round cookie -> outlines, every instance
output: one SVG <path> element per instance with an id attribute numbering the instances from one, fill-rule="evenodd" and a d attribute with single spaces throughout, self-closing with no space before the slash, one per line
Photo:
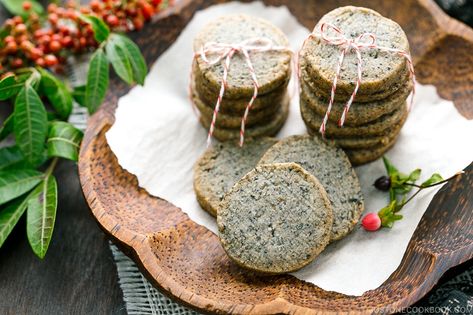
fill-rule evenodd
<path id="1" fill-rule="evenodd" d="M 202 208 L 213 216 L 216 216 L 219 206 L 225 195 L 233 186 L 238 181 L 247 173 L 254 168 L 266 150 L 278 141 L 273 138 L 262 138 L 260 139 L 246 141 L 243 147 L 230 142 L 216 143 L 203 154 L 196 163 L 194 167 L 194 180 L 193 184 L 197 199 Z"/>
<path id="2" fill-rule="evenodd" d="M 322 23 L 329 23 L 339 28 L 344 36 L 354 39 L 363 33 L 373 33 L 376 37 L 376 44 L 380 46 L 399 49 L 409 52 L 409 45 L 406 35 L 400 26 L 395 22 L 370 9 L 351 6 L 338 8 L 324 15 L 314 29 L 318 32 Z M 388 89 L 402 79 L 401 75 L 407 66 L 406 59 L 398 54 L 384 51 L 374 48 L 361 49 L 362 66 L 362 81 L 357 95 L 370 95 L 381 89 Z M 305 61 L 307 71 L 313 82 L 323 90 L 330 90 L 336 71 L 341 51 L 340 46 L 329 44 L 319 37 L 314 37 L 307 40 L 300 54 Z M 356 53 L 350 52 L 346 54 L 337 84 L 337 93 L 342 92 L 348 95 L 352 93 L 357 76 L 357 58 Z M 329 37 L 339 35 L 334 31 L 330 29 L 326 31 Z M 370 38 L 366 38 L 364 42 L 368 42 Z"/>
<path id="3" fill-rule="evenodd" d="M 217 220 L 220 240 L 223 247 L 231 259 L 241 266 L 256 271 L 269 274 L 276 274 L 285 273 L 297 270 L 310 263 L 328 244 L 333 220 L 331 206 L 324 189 L 316 178 L 294 163 L 282 163 L 258 166 L 237 182 L 225 197 L 218 213 Z"/>
<path id="4" fill-rule="evenodd" d="M 239 14 L 219 17 L 205 26 L 198 34 L 194 40 L 193 47 L 195 52 L 199 52 L 205 43 L 212 42 L 227 44 L 238 44 L 243 41 L 258 38 L 264 38 L 269 40 L 276 46 L 288 47 L 289 43 L 283 32 L 267 21 L 253 16 Z M 257 52 L 253 51 L 249 52 L 259 86 L 259 93 L 264 94 L 277 88 L 287 81 L 291 73 L 291 53 L 287 51 L 275 51 Z M 225 92 L 226 98 L 234 98 L 251 97 L 253 93 L 253 82 L 245 58 L 239 53 L 235 53 L 232 58 L 228 74 L 227 85 Z M 211 66 L 204 62 L 200 55 L 196 59 L 200 72 L 205 79 L 208 87 L 214 91 L 219 91 L 223 72 L 223 66 L 221 62 Z"/>
<path id="5" fill-rule="evenodd" d="M 344 149 L 354 150 L 374 148 L 386 145 L 396 138 L 402 128 L 402 124 L 397 124 L 394 128 L 389 134 L 379 136 L 369 137 L 356 137 L 336 138 L 332 138 L 326 139 L 327 142 L 332 143 Z M 319 130 L 316 130 L 308 128 L 308 134 L 315 136 L 320 136 Z"/>
<path id="6" fill-rule="evenodd" d="M 282 85 L 271 91 L 265 94 L 259 93 L 253 104 L 252 109 L 254 111 L 274 109 L 273 105 L 282 101 L 287 93 L 287 86 L 289 81 L 289 77 Z M 199 76 L 198 70 L 194 70 L 194 77 L 193 84 L 194 91 L 198 93 L 202 101 L 207 104 L 212 105 L 212 109 L 214 107 L 220 91 L 212 91 L 209 87 L 209 83 L 204 80 L 200 74 Z M 243 115 L 247 105 L 251 98 L 252 97 L 244 97 L 236 99 L 227 98 L 225 93 L 220 108 L 220 112 L 232 115 Z"/>
<path id="7" fill-rule="evenodd" d="M 249 128 L 245 128 L 245 138 L 255 138 L 265 136 L 272 136 L 278 133 L 283 126 L 288 116 L 289 111 L 290 100 L 288 96 L 278 112 L 271 121 L 263 125 L 257 125 Z M 240 128 L 236 128 L 232 129 L 228 128 L 215 127 L 213 135 L 216 139 L 220 141 L 224 141 L 235 140 L 240 138 Z M 207 129 L 209 129 L 211 123 L 211 119 L 201 115 L 200 120 L 201 124 Z"/>
<path id="8" fill-rule="evenodd" d="M 355 102 L 351 104 L 350 110 L 346 116 L 344 126 L 357 126 L 369 123 L 377 119 L 383 115 L 391 113 L 395 110 L 399 109 L 406 104 L 406 100 L 412 89 L 412 85 L 410 81 L 406 81 L 406 83 L 396 92 L 387 97 L 386 99 L 377 101 L 362 103 Z M 300 99 L 308 105 L 313 110 L 320 116 L 324 116 L 329 102 L 327 99 L 318 97 L 302 80 L 301 82 Z M 342 102 L 334 102 L 332 108 L 329 120 L 337 124 L 342 115 L 346 102 L 346 100 Z"/>
<path id="9" fill-rule="evenodd" d="M 392 147 L 393 147 L 397 139 L 398 133 L 392 140 L 385 144 L 375 147 L 367 149 L 353 150 L 344 150 L 353 165 L 360 165 L 368 163 L 376 160 L 382 156 Z"/>
<path id="10" fill-rule="evenodd" d="M 245 125 L 246 127 L 250 127 L 256 125 L 263 125 L 268 122 L 272 120 L 276 115 L 281 107 L 281 103 L 284 99 L 281 99 L 279 104 L 275 102 L 273 106 L 266 109 L 262 109 L 258 111 L 254 111 L 253 108 L 249 111 Z M 216 122 L 216 126 L 227 128 L 240 128 L 243 115 L 243 113 L 240 115 L 232 115 L 224 113 L 219 111 Z M 207 121 L 211 121 L 213 114 L 213 109 L 204 103 L 204 102 L 196 92 L 192 90 L 192 99 L 194 104 Z"/>
<path id="11" fill-rule="evenodd" d="M 388 134 L 393 127 L 399 124 L 402 125 L 407 118 L 408 114 L 407 105 L 389 114 L 384 115 L 374 121 L 364 125 L 356 126 L 347 126 L 339 127 L 338 124 L 331 121 L 328 121 L 326 125 L 326 135 L 328 138 L 366 136 L 376 136 Z M 307 127 L 313 130 L 319 130 L 320 126 L 323 121 L 323 116 L 317 114 L 305 103 L 302 100 L 300 103 L 301 115 Z"/>
<path id="12" fill-rule="evenodd" d="M 358 92 L 355 97 L 357 103 L 363 103 L 377 101 L 382 100 L 397 92 L 406 82 L 406 81 L 410 81 L 412 85 L 412 82 L 407 66 L 401 74 L 400 79 L 392 84 L 394 85 L 386 87 L 381 87 L 377 90 L 370 94 L 363 95 Z M 331 89 L 332 85 L 323 87 L 319 84 L 314 82 L 312 78 L 308 75 L 306 70 L 304 66 L 304 61 L 303 60 L 299 63 L 302 64 L 301 69 L 301 80 L 310 87 L 312 92 L 319 97 L 329 99 L 331 95 Z M 338 102 L 346 102 L 350 97 L 353 91 L 355 86 L 354 86 L 348 91 L 339 90 L 337 83 L 337 88 L 334 100 Z"/>
<path id="13" fill-rule="evenodd" d="M 342 238 L 353 230 L 357 223 L 364 208 L 364 203 L 359 182 L 357 176 L 346 155 L 341 149 L 327 143 L 317 136 L 304 135 L 302 136 L 291 136 L 280 141 L 269 149 L 260 160 L 259 165 L 274 163 L 295 162 L 317 178 L 326 190 L 333 209 L 334 220 L 330 237 L 331 241 L 338 240 Z"/>

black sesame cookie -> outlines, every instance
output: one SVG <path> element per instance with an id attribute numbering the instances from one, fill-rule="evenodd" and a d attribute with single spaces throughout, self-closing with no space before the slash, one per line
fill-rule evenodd
<path id="1" fill-rule="evenodd" d="M 271 121 L 261 125 L 259 124 L 245 129 L 245 138 L 254 138 L 266 136 L 273 136 L 278 133 L 283 126 L 288 116 L 289 112 L 290 99 L 287 97 L 276 114 Z M 216 126 L 214 130 L 213 135 L 217 140 L 222 141 L 236 140 L 240 138 L 240 128 L 224 128 Z M 207 129 L 209 129 L 211 122 L 211 118 L 201 115 L 200 120 L 201 124 Z"/>
<path id="2" fill-rule="evenodd" d="M 291 136 L 280 141 L 269 149 L 260 160 L 259 165 L 263 164 L 293 162 L 298 164 L 318 179 L 326 190 L 333 209 L 334 221 L 331 233 L 331 241 L 338 240 L 342 238 L 353 230 L 357 223 L 364 208 L 364 203 L 359 182 L 356 174 L 343 150 L 327 143 L 317 136 L 304 135 L 302 136 Z"/>
<path id="3" fill-rule="evenodd" d="M 398 135 L 402 126 L 401 124 L 398 124 L 391 129 L 389 134 L 379 136 L 365 137 L 344 137 L 330 138 L 326 139 L 327 142 L 335 144 L 343 149 L 354 150 L 364 149 L 375 148 L 386 145 L 392 142 Z M 315 136 L 320 136 L 319 129 L 316 130 L 308 128 L 308 133 Z"/>
<path id="4" fill-rule="evenodd" d="M 278 141 L 273 138 L 263 138 L 255 140 L 250 140 L 246 141 L 243 147 L 231 142 L 216 143 L 203 154 L 196 163 L 194 167 L 194 188 L 197 199 L 202 208 L 213 216 L 216 216 L 220 203 L 225 195 L 238 180 L 255 167 L 259 160 L 266 150 Z"/>
<path id="5" fill-rule="evenodd" d="M 231 259 L 241 266 L 256 271 L 269 274 L 276 274 L 285 273 L 297 270 L 310 263 L 329 243 L 331 226 L 333 222 L 332 209 L 324 189 L 317 179 L 295 163 L 283 163 L 279 164 L 261 165 L 250 172 L 237 182 L 225 197 L 218 212 L 217 219 L 220 240 L 223 247 Z"/>
<path id="6" fill-rule="evenodd" d="M 253 16 L 239 14 L 220 17 L 205 26 L 194 39 L 193 47 L 195 52 L 199 52 L 205 43 L 212 42 L 231 44 L 237 44 L 245 40 L 256 38 L 265 38 L 269 40 L 276 46 L 288 47 L 288 40 L 282 31 L 267 21 Z M 259 85 L 259 91 L 261 95 L 272 91 L 281 86 L 287 81 L 291 74 L 291 53 L 286 51 L 274 51 L 258 52 L 252 51 L 250 55 Z M 237 52 L 232 58 L 225 93 L 225 97 L 239 99 L 243 97 L 251 97 L 253 93 L 253 82 L 245 58 Z M 216 91 L 220 89 L 224 66 L 220 63 L 210 66 L 204 62 L 199 55 L 196 59 L 199 70 L 209 89 Z"/>
<path id="7" fill-rule="evenodd" d="M 398 136 L 396 133 L 395 137 L 388 142 L 378 146 L 367 149 L 355 149 L 351 150 L 349 149 L 345 149 L 345 152 L 353 165 L 360 165 L 368 163 L 376 160 L 385 154 L 390 148 L 394 146 Z"/>
<path id="8" fill-rule="evenodd" d="M 395 93 L 382 100 L 370 102 L 362 103 L 355 102 L 351 104 L 350 110 L 346 116 L 344 126 L 356 126 L 366 124 L 375 120 L 386 114 L 392 113 L 393 111 L 398 110 L 403 106 L 406 106 L 406 100 L 413 89 L 411 81 L 405 81 L 405 84 Z M 315 112 L 321 116 L 325 115 L 329 101 L 316 95 L 311 88 L 302 81 L 301 82 L 300 98 L 304 102 Z M 336 124 L 342 115 L 347 100 L 340 102 L 334 101 L 329 119 Z"/>
<path id="9" fill-rule="evenodd" d="M 324 15 L 314 29 L 318 31 L 322 23 L 330 23 L 338 27 L 345 36 L 353 39 L 364 33 L 373 33 L 376 37 L 376 44 L 380 46 L 399 49 L 409 52 L 409 45 L 406 35 L 400 26 L 395 22 L 370 9 L 351 6 L 338 8 Z M 407 67 L 407 63 L 405 58 L 395 53 L 387 52 L 375 48 L 369 49 L 361 49 L 362 66 L 362 81 L 357 95 L 372 95 L 381 89 L 387 90 L 403 79 L 402 75 Z M 301 58 L 305 64 L 305 68 L 312 81 L 323 90 L 330 90 L 339 60 L 340 52 L 340 47 L 327 43 L 319 37 L 315 37 L 308 40 L 301 51 Z M 337 85 L 337 93 L 350 95 L 353 91 L 357 76 L 357 60 L 356 53 L 350 52 L 346 54 Z M 328 36 L 338 35 L 332 30 L 328 30 Z"/>
<path id="10" fill-rule="evenodd" d="M 249 112 L 245 126 L 250 127 L 256 125 L 263 125 L 274 119 L 281 107 L 281 103 L 285 100 L 282 97 L 278 104 L 276 100 L 273 106 L 256 111 L 252 108 Z M 230 114 L 219 111 L 216 122 L 216 126 L 227 128 L 240 128 L 242 120 L 244 113 L 238 114 Z M 213 105 L 211 107 L 204 103 L 204 102 L 196 92 L 192 89 L 192 98 L 193 102 L 197 108 L 207 121 L 211 121 L 213 114 Z"/>
<path id="11" fill-rule="evenodd" d="M 286 81 L 284 81 L 282 85 L 267 93 L 263 94 L 259 93 L 252 106 L 252 111 L 267 110 L 271 110 L 275 111 L 278 109 L 273 105 L 280 103 L 287 93 L 287 86 L 290 78 L 288 77 Z M 210 84 L 203 79 L 198 70 L 194 70 L 193 90 L 199 94 L 200 98 L 204 103 L 209 105 L 213 108 L 218 98 L 219 90 L 211 90 Z M 242 115 L 251 97 L 233 98 L 228 98 L 225 92 L 220 109 L 222 113 L 234 115 Z"/>
<path id="12" fill-rule="evenodd" d="M 407 104 L 394 111 L 392 113 L 386 114 L 367 124 L 358 126 L 347 126 L 339 127 L 337 123 L 330 121 L 326 124 L 326 136 L 329 138 L 345 137 L 368 136 L 379 136 L 388 134 L 400 124 L 402 126 L 407 118 L 408 115 Z M 316 114 L 305 102 L 301 101 L 300 104 L 301 115 L 307 127 L 313 130 L 319 130 L 320 126 L 323 121 L 323 115 Z"/>

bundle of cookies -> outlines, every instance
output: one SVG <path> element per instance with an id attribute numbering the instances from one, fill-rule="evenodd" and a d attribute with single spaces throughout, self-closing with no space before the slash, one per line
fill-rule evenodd
<path id="1" fill-rule="evenodd" d="M 279 141 L 272 138 L 263 138 L 245 142 L 243 149 L 231 142 L 219 143 L 208 149 L 197 162 L 194 169 L 194 187 L 199 204 L 217 219 L 220 240 L 229 257 L 243 267 L 257 271 L 270 274 L 290 272 L 303 267 L 315 259 L 329 243 L 340 239 L 349 234 L 355 227 L 364 208 L 364 204 L 358 179 L 345 153 L 334 145 L 326 143 L 319 137 L 304 135 L 289 137 Z"/>
<path id="2" fill-rule="evenodd" d="M 351 162 L 355 165 L 367 163 L 380 157 L 394 144 L 402 126 L 407 119 L 408 109 L 406 101 L 413 88 L 409 45 L 406 35 L 398 24 L 369 9 L 349 6 L 336 9 L 325 15 L 314 28 L 314 32 L 305 42 L 300 53 L 300 107 L 302 116 L 310 134 L 321 132 L 329 139 L 345 150 Z M 345 107 L 352 96 L 354 98 L 349 109 Z M 324 116 L 328 118 L 324 125 Z M 341 62 L 341 54 L 344 54 Z"/>
<path id="3" fill-rule="evenodd" d="M 291 54 L 286 36 L 277 28 L 265 20 L 244 15 L 232 15 L 219 18 L 206 25 L 196 37 L 193 44 L 195 55 L 192 68 L 191 89 L 190 93 L 193 103 L 201 114 L 200 121 L 203 126 L 210 130 L 209 134 L 221 141 L 240 139 L 242 133 L 248 138 L 274 135 L 281 129 L 288 115 L 289 107 L 289 99 L 287 95 L 287 87 L 291 74 Z"/>

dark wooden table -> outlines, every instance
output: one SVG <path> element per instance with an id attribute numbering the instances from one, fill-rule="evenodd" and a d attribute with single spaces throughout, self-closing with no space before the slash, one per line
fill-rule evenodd
<path id="1" fill-rule="evenodd" d="M 77 175 L 77 166 L 70 162 L 61 162 L 55 173 L 58 179 L 59 201 L 58 211 L 54 234 L 47 256 L 42 262 L 30 250 L 26 235 L 24 218 L 19 224 L 0 250 L 0 315 L 11 314 L 126 314 L 121 290 L 118 284 L 117 272 L 105 234 L 98 228 L 84 200 Z M 471 261 L 448 272 L 440 283 L 472 266 Z M 11 111 L 11 105 L 0 104 L 0 123 Z M 6 19 L 6 12 L 0 6 L 0 23 Z"/>

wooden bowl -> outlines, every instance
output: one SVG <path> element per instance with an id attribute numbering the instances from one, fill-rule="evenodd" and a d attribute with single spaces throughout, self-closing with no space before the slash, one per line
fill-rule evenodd
<path id="1" fill-rule="evenodd" d="M 345 314 L 392 313 L 417 301 L 432 288 L 446 270 L 473 257 L 473 163 L 466 170 L 466 174 L 447 184 L 436 194 L 415 232 L 399 267 L 380 287 L 357 297 L 327 291 L 288 275 L 261 278 L 238 267 L 229 260 L 221 246 L 216 235 L 194 222 L 180 209 L 165 200 L 151 196 L 138 186 L 136 177 L 122 169 L 106 142 L 105 133 L 114 122 L 114 113 L 118 99 L 130 89 L 114 77 L 105 102 L 100 109 L 89 121 L 80 153 L 79 169 L 83 192 L 99 225 L 140 267 L 149 280 L 164 293 L 177 301 L 204 312 L 251 314 L 288 313 L 334 313 Z M 370 7 L 398 22 L 408 34 L 419 80 L 422 84 L 434 84 L 442 98 L 453 100 L 460 113 L 469 119 L 473 119 L 473 30 L 444 14 L 431 0 L 370 1 L 302 1 L 264 1 L 272 5 L 286 5 L 304 26 L 311 29 L 323 14 L 337 7 L 349 4 Z M 171 45 L 197 10 L 222 1 L 186 0 L 165 12 L 141 31 L 131 35 L 140 46 L 149 65 Z"/>

